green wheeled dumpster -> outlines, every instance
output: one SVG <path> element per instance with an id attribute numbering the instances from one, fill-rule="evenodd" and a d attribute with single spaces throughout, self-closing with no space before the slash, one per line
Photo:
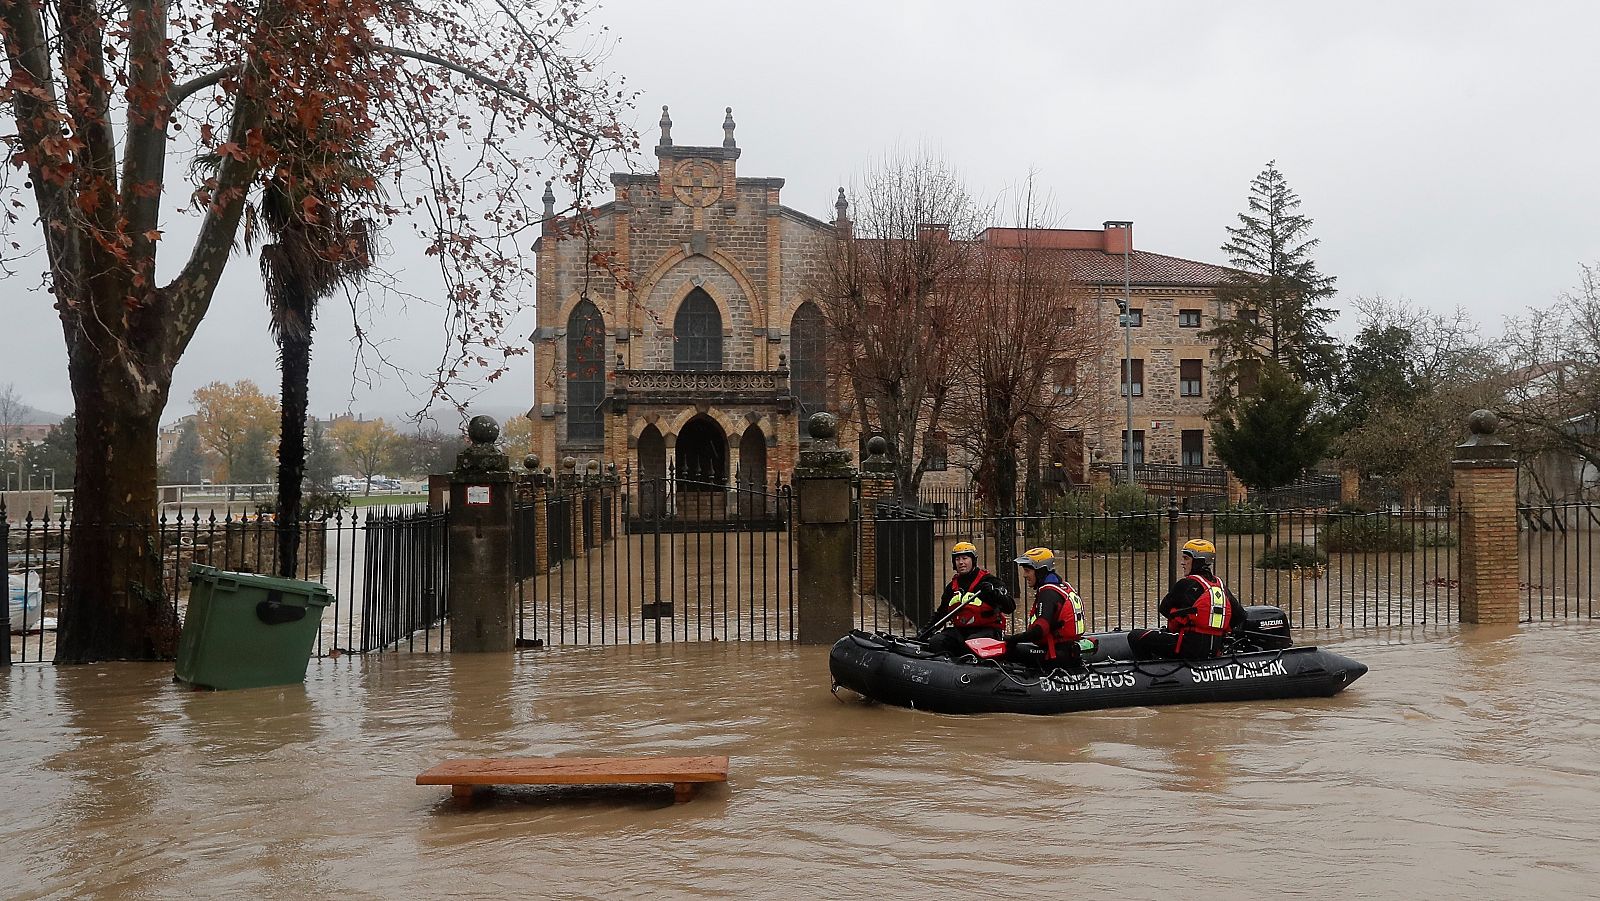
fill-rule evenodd
<path id="1" fill-rule="evenodd" d="M 191 593 L 177 651 L 176 679 L 198 688 L 234 689 L 302 683 L 319 630 L 323 609 L 334 602 L 326 586 L 310 582 L 224 570 L 197 564 L 190 567 Z"/>

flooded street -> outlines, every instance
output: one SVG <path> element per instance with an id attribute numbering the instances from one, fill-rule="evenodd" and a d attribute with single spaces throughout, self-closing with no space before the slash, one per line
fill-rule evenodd
<path id="1" fill-rule="evenodd" d="M 171 666 L 15 667 L 0 676 L 0 848 L 0 897 L 180 897 L 879 898 L 1072 895 L 1242 897 L 1281 893 L 1320 897 L 1592 897 L 1600 866 L 1593 844 L 1600 789 L 1600 669 L 1592 664 L 1595 626 L 1567 624 L 1510 629 L 1483 627 L 1338 636 L 1324 643 L 1371 666 L 1371 674 L 1334 699 L 1109 711 L 1044 718 L 998 715 L 958 718 L 838 701 L 828 694 L 827 650 L 771 642 L 530 650 L 512 658 L 406 654 L 314 660 L 305 688 L 191 694 L 170 684 Z M 728 754 L 731 781 L 674 806 L 670 788 L 502 789 L 466 804 L 412 779 L 447 756 Z"/>

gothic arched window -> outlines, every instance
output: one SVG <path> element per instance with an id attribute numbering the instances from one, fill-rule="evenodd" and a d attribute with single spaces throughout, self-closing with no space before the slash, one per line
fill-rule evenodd
<path id="1" fill-rule="evenodd" d="M 573 310 L 567 322 L 567 437 L 569 441 L 601 441 L 604 436 L 601 409 L 604 398 L 605 372 L 605 337 L 603 320 L 597 307 L 589 300 L 582 300 Z"/>
<path id="2" fill-rule="evenodd" d="M 802 421 L 811 414 L 823 410 L 826 404 L 826 372 L 827 338 L 823 315 L 815 303 L 808 301 L 799 306 L 792 318 L 790 328 L 791 370 L 791 384 L 800 408 L 800 417 Z"/>
<path id="3" fill-rule="evenodd" d="M 678 310 L 673 324 L 674 346 L 674 369 L 682 371 L 720 371 L 722 367 L 722 343 L 723 327 L 720 312 L 712 299 L 703 289 L 695 288 L 685 299 Z"/>

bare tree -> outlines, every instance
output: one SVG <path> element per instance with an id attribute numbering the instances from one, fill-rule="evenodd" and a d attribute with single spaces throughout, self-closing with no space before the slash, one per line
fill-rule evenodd
<path id="1" fill-rule="evenodd" d="M 23 404 L 12 383 L 7 383 L 0 391 L 0 456 L 9 459 L 17 454 L 16 443 L 20 436 L 20 425 L 28 407 Z"/>
<path id="2" fill-rule="evenodd" d="M 958 430 L 978 468 L 976 474 L 981 493 L 1001 515 L 1016 513 L 1022 463 L 1034 470 L 1047 438 L 1068 419 L 1091 412 L 1092 405 L 1078 390 L 1078 372 L 1087 372 L 1104 353 L 1105 325 L 1087 309 L 1087 297 L 1061 250 L 1048 247 L 1047 208 L 1034 197 L 1031 178 L 1018 195 L 1012 228 L 987 230 L 981 242 L 966 291 L 953 408 L 964 427 Z"/>
<path id="3" fill-rule="evenodd" d="M 822 305 L 837 352 L 831 355 L 838 379 L 851 396 L 852 413 L 863 434 L 880 434 L 889 442 L 894 460 L 897 495 L 913 502 L 929 462 L 926 453 L 918 453 L 919 436 L 937 431 L 949 403 L 958 345 L 963 341 L 964 292 L 979 250 L 973 240 L 987 220 L 989 211 L 974 200 L 948 164 L 925 153 L 888 158 L 868 173 L 854 195 L 855 219 L 841 221 L 841 232 L 828 257 L 820 291 Z"/>
<path id="4" fill-rule="evenodd" d="M 1600 264 L 1582 267 L 1578 288 L 1561 296 L 1552 307 L 1507 320 L 1501 380 L 1502 399 L 1497 409 L 1509 426 L 1508 432 L 1524 464 L 1524 471 L 1547 500 L 1555 500 L 1572 490 L 1583 492 L 1585 485 L 1561 486 L 1549 484 L 1551 474 L 1537 465 L 1541 458 L 1571 461 L 1595 471 L 1600 468 L 1600 352 Z"/>
<path id="5" fill-rule="evenodd" d="M 276 173 L 288 148 L 274 144 L 272 123 L 294 120 L 305 130 L 326 117 L 352 114 L 354 131 L 369 135 L 374 180 L 393 186 L 392 203 L 371 192 L 343 212 L 353 220 L 408 216 L 417 225 L 444 283 L 446 350 L 439 364 L 437 392 L 473 366 L 495 370 L 515 348 L 500 344 L 533 265 L 522 261 L 543 217 L 537 182 L 544 173 L 565 179 L 578 199 L 603 186 L 593 162 L 608 151 L 631 151 L 637 140 L 619 118 L 632 101 L 597 71 L 602 47 L 578 30 L 585 11 L 582 0 L 347 0 L 202 0 L 171 4 L 152 0 L 0 0 L 0 30 L 9 66 L 0 101 L 16 128 L 6 139 L 13 165 L 0 170 L 9 226 L 34 218 L 48 261 L 48 302 L 60 313 L 74 395 L 80 458 L 106 462 L 77 468 L 69 581 L 61 610 L 57 662 L 170 657 L 175 648 L 177 617 L 162 588 L 160 561 L 149 551 L 156 510 L 156 435 L 175 367 L 204 317 L 236 239 L 248 196 Z M 166 215 L 180 198 L 192 198 L 199 231 L 166 282 L 157 280 Z M 166 157 L 172 146 L 220 161 L 182 178 Z M 25 191 L 34 209 L 15 212 Z M 2 180 L 17 168 L 26 178 Z"/>

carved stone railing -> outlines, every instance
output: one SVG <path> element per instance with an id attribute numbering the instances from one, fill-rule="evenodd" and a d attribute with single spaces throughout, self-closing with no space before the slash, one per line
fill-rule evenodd
<path id="1" fill-rule="evenodd" d="M 617 369 L 614 373 L 611 395 L 611 407 L 615 412 L 624 409 L 628 403 L 647 404 L 677 404 L 707 401 L 729 404 L 774 404 L 786 411 L 792 403 L 789 369 L 754 371 L 694 371 Z"/>

